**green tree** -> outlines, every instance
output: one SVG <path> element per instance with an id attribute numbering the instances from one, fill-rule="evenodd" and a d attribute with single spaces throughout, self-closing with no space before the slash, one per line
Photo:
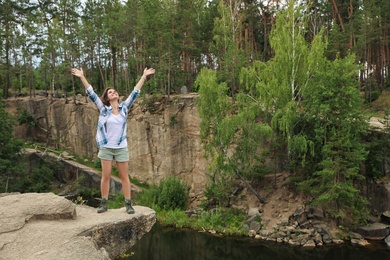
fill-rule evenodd
<path id="1" fill-rule="evenodd" d="M 303 140 L 299 143 L 293 142 L 294 134 L 294 126 L 297 121 L 297 111 L 303 96 L 302 93 L 309 85 L 313 83 L 312 78 L 313 73 L 318 69 L 318 63 L 322 58 L 324 50 L 322 44 L 321 34 L 315 37 L 312 43 L 307 42 L 304 36 L 306 32 L 307 20 L 306 10 L 301 7 L 294 7 L 293 2 L 291 2 L 286 10 L 280 12 L 277 17 L 276 23 L 270 34 L 270 43 L 275 56 L 266 63 L 256 62 L 251 66 L 242 70 L 240 77 L 245 90 L 240 94 L 242 102 L 241 106 L 245 107 L 252 98 L 252 103 L 258 105 L 257 116 L 262 120 L 256 120 L 260 123 L 264 123 L 272 127 L 274 134 L 274 140 L 278 142 L 277 146 L 281 148 L 286 147 L 285 156 L 286 159 L 290 158 L 291 150 L 298 148 L 293 145 L 298 145 L 302 148 L 307 149 L 310 144 Z M 252 110 L 241 109 L 241 113 L 251 113 Z M 262 112 L 264 116 L 260 116 Z"/>
<path id="2" fill-rule="evenodd" d="M 203 146 L 208 155 L 214 163 L 211 167 L 211 183 L 209 189 L 211 193 L 207 195 L 210 200 L 216 200 L 210 203 L 217 203 L 224 206 L 228 205 L 229 193 L 229 189 L 232 177 L 232 171 L 227 171 L 225 167 L 228 154 L 227 154 L 231 141 L 226 135 L 222 125 L 223 120 L 229 116 L 232 107 L 231 102 L 227 95 L 228 89 L 226 82 L 219 84 L 217 80 L 217 73 L 210 69 L 203 69 L 198 76 L 195 84 L 199 89 L 198 112 L 201 119 L 200 128 L 200 133 Z"/>
<path id="3" fill-rule="evenodd" d="M 214 20 L 214 24 L 213 37 L 214 43 L 212 46 L 214 53 L 217 58 L 218 70 L 219 71 L 218 76 L 219 80 L 227 83 L 230 89 L 230 94 L 234 99 L 234 95 L 238 92 L 238 75 L 244 63 L 244 51 L 239 46 L 239 40 L 242 28 L 241 27 L 242 23 L 241 19 L 240 10 L 241 0 L 231 1 L 227 4 L 222 0 L 218 2 L 218 15 Z"/>
<path id="4" fill-rule="evenodd" d="M 13 126 L 15 122 L 13 118 L 7 113 L 2 102 L 0 100 L 0 193 L 5 192 L 16 191 L 20 191 L 21 185 L 19 179 L 25 172 L 25 167 L 23 166 L 23 162 L 24 156 L 22 152 L 23 144 L 22 140 L 16 139 L 13 136 Z"/>
<path id="5" fill-rule="evenodd" d="M 357 75 L 358 68 L 355 64 L 355 58 L 352 54 L 345 58 L 332 61 L 325 61 L 313 77 L 316 84 L 311 85 L 303 93 L 304 98 L 300 112 L 300 127 L 301 132 L 298 136 L 311 141 L 314 147 L 314 152 L 310 157 L 311 167 L 306 168 L 305 180 L 298 185 L 314 196 L 313 204 L 324 207 L 330 215 L 340 220 L 347 218 L 351 218 L 355 221 L 364 216 L 365 212 L 366 201 L 357 187 L 360 181 L 364 180 L 364 176 L 359 169 L 367 155 L 362 139 L 368 128 L 368 123 L 361 110 L 362 100 L 359 93 Z"/>

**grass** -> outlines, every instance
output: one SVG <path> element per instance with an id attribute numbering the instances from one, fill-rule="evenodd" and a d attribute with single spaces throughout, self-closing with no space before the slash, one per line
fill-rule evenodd
<path id="1" fill-rule="evenodd" d="M 207 211 L 203 211 L 199 213 L 197 217 L 191 217 L 187 215 L 184 211 L 178 209 L 172 210 L 162 210 L 155 207 L 151 207 L 156 211 L 157 221 L 163 226 L 178 228 L 189 228 L 195 230 L 204 231 L 208 231 L 212 230 L 219 234 L 239 236 L 245 235 L 246 231 L 242 229 L 246 216 L 243 212 L 235 209 L 227 208 L 216 208 L 215 210 Z"/>

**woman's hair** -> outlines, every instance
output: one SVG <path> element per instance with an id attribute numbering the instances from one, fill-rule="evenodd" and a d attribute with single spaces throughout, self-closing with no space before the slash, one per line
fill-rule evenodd
<path id="1" fill-rule="evenodd" d="M 107 87 L 104 91 L 100 98 L 104 105 L 109 106 L 110 106 L 110 103 L 108 97 L 108 92 L 110 89 L 114 89 L 111 87 Z M 119 103 L 119 100 L 118 101 Z"/>

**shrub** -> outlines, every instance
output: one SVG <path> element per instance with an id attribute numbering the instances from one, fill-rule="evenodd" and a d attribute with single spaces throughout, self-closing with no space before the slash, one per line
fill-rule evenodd
<path id="1" fill-rule="evenodd" d="M 153 185 L 148 189 L 146 189 L 137 196 L 137 202 L 143 205 L 148 206 L 155 209 L 172 210 L 179 209 L 184 210 L 187 205 L 188 195 L 187 186 L 184 181 L 177 177 L 171 176 L 161 181 L 159 185 Z"/>
<path id="2" fill-rule="evenodd" d="M 36 125 L 36 120 L 26 109 L 22 109 L 18 111 L 18 116 L 17 120 L 19 124 L 19 125 L 26 124 L 28 127 L 32 127 Z"/>

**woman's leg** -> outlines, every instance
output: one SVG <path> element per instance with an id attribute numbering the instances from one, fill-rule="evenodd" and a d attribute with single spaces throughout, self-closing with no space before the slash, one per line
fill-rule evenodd
<path id="1" fill-rule="evenodd" d="M 122 184 L 122 191 L 125 198 L 131 198 L 131 185 L 128 173 L 128 161 L 124 162 L 116 162 L 119 174 Z"/>
<path id="2" fill-rule="evenodd" d="M 125 199 L 126 207 L 126 212 L 129 214 L 134 214 L 135 212 L 134 208 L 132 207 L 131 196 L 131 185 L 130 180 L 128 174 L 128 163 L 127 161 L 125 162 L 117 162 L 117 166 L 118 170 L 122 183 L 122 191 L 124 195 Z"/>
<path id="3" fill-rule="evenodd" d="M 101 194 L 102 198 L 108 198 L 110 187 L 110 180 L 112 168 L 112 162 L 111 160 L 107 160 L 101 159 L 102 172 L 101 185 Z"/>

